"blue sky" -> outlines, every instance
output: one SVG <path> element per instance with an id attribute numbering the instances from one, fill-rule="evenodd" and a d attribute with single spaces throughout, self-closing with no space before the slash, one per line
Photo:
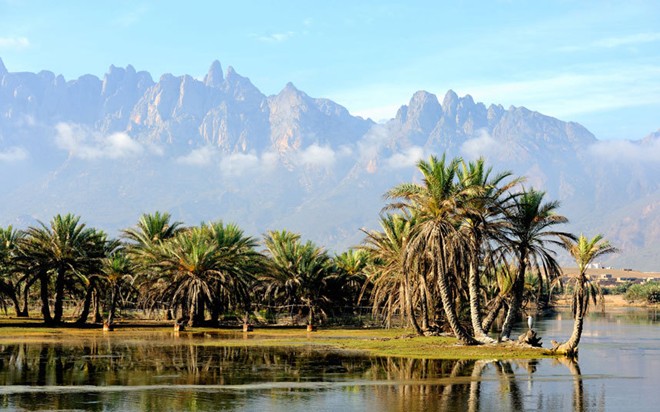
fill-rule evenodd
<path id="1" fill-rule="evenodd" d="M 277 94 L 289 80 L 312 97 L 328 97 L 347 107 L 353 113 L 378 120 L 394 116 L 399 105 L 406 104 L 414 92 L 421 89 L 437 94 L 440 100 L 450 87 L 460 95 L 470 94 L 478 101 L 527 107 L 564 120 L 580 122 L 601 139 L 638 139 L 660 128 L 660 1 L 416 1 L 206 1 L 114 1 L 110 2 L 22 0 L 0 0 L 0 57 L 9 71 L 32 71 L 49 70 L 71 79 L 89 73 L 102 77 L 111 64 L 149 71 L 156 80 L 164 73 L 202 77 L 213 60 L 219 60 L 225 69 L 230 65 L 253 82 L 265 94 Z"/>

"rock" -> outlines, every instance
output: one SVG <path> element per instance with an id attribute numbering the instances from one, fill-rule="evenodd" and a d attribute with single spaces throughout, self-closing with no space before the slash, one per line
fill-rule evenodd
<path id="1" fill-rule="evenodd" d="M 536 331 L 532 329 L 531 329 L 526 332 L 527 333 L 521 334 L 518 338 L 518 343 L 531 345 L 533 347 L 542 347 L 541 337 L 538 337 Z"/>

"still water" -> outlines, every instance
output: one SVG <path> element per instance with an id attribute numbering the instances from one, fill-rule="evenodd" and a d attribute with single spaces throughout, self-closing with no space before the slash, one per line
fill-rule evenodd
<path id="1" fill-rule="evenodd" d="M 295 348 L 221 347 L 204 345 L 230 336 L 207 334 L 174 336 L 163 332 L 141 334 L 139 340 L 116 334 L 96 335 L 70 340 L 63 338 L 34 339 L 17 337 L 16 342 L 0 345 L 0 410 L 94 410 L 98 411 L 165 410 L 213 410 L 310 412 L 358 410 L 363 411 L 498 411 L 503 410 L 548 411 L 655 411 L 660 410 L 660 337 L 657 311 L 621 310 L 605 314 L 593 313 L 586 323 L 578 362 L 551 360 L 483 361 L 418 360 L 348 355 L 313 347 Z M 565 340 L 571 332 L 572 322 L 568 313 L 537 321 L 535 327 L 549 346 L 549 339 Z"/>

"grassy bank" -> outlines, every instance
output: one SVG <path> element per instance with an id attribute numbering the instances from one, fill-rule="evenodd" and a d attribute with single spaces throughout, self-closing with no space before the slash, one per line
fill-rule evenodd
<path id="1" fill-rule="evenodd" d="M 162 322 L 117 324 L 117 329 L 111 332 L 102 332 L 99 326 L 92 328 L 77 328 L 70 325 L 56 328 L 44 327 L 39 321 L 30 320 L 20 324 L 15 320 L 2 319 L 0 323 L 0 344 L 12 344 L 24 342 L 35 343 L 55 343 L 72 344 L 88 340 L 101 340 L 109 342 L 124 343 L 129 341 L 138 345 L 141 341 L 158 344 L 175 345 L 188 344 L 206 346 L 239 347 L 305 347 L 315 350 L 330 350 L 363 353 L 374 356 L 399 357 L 421 359 L 529 359 L 553 357 L 541 349 L 523 347 L 510 343 L 474 346 L 463 346 L 458 344 L 456 338 L 445 336 L 418 337 L 403 329 L 352 329 L 336 328 L 322 329 L 311 333 L 299 328 L 256 328 L 253 332 L 245 333 L 235 329 L 193 328 L 177 333 L 173 332 L 171 324 Z"/>

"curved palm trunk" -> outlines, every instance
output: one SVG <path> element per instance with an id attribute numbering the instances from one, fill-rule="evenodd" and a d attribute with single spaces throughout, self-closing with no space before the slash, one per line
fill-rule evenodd
<path id="1" fill-rule="evenodd" d="M 21 316 L 20 304 L 17 297 L 16 293 L 16 289 L 11 282 L 5 283 L 4 281 L 0 281 L 0 291 L 9 297 L 13 304 L 16 312 L 16 316 L 19 317 Z"/>
<path id="2" fill-rule="evenodd" d="M 521 252 L 519 262 L 519 269 L 512 288 L 512 296 L 507 314 L 505 318 L 500 337 L 503 339 L 509 339 L 513 326 L 513 325 L 517 318 L 522 305 L 522 298 L 524 290 L 524 276 L 526 269 L 526 257 L 524 253 Z"/>
<path id="3" fill-rule="evenodd" d="M 489 311 L 487 316 L 483 319 L 482 324 L 482 329 L 484 333 L 488 333 L 491 328 L 493 323 L 497 317 L 504 303 L 504 298 L 499 294 L 495 299 L 492 305 L 492 309 Z"/>
<path id="4" fill-rule="evenodd" d="M 576 291 L 577 295 L 576 300 L 576 305 L 574 317 L 574 324 L 572 333 L 568 341 L 559 345 L 554 351 L 558 353 L 567 355 L 568 356 L 576 356 L 578 347 L 580 341 L 584 323 L 584 317 L 586 305 L 586 298 L 583 291 L 584 284 L 581 278 L 581 280 L 578 291 Z"/>
<path id="5" fill-rule="evenodd" d="M 463 344 L 470 345 L 474 345 L 480 343 L 473 338 L 468 334 L 467 334 L 460 324 L 456 313 L 453 299 L 451 297 L 449 289 L 449 283 L 447 273 L 441 268 L 435 268 L 438 272 L 438 280 L 441 298 L 446 318 L 455 335 Z M 441 255 L 443 260 L 445 255 Z"/>

